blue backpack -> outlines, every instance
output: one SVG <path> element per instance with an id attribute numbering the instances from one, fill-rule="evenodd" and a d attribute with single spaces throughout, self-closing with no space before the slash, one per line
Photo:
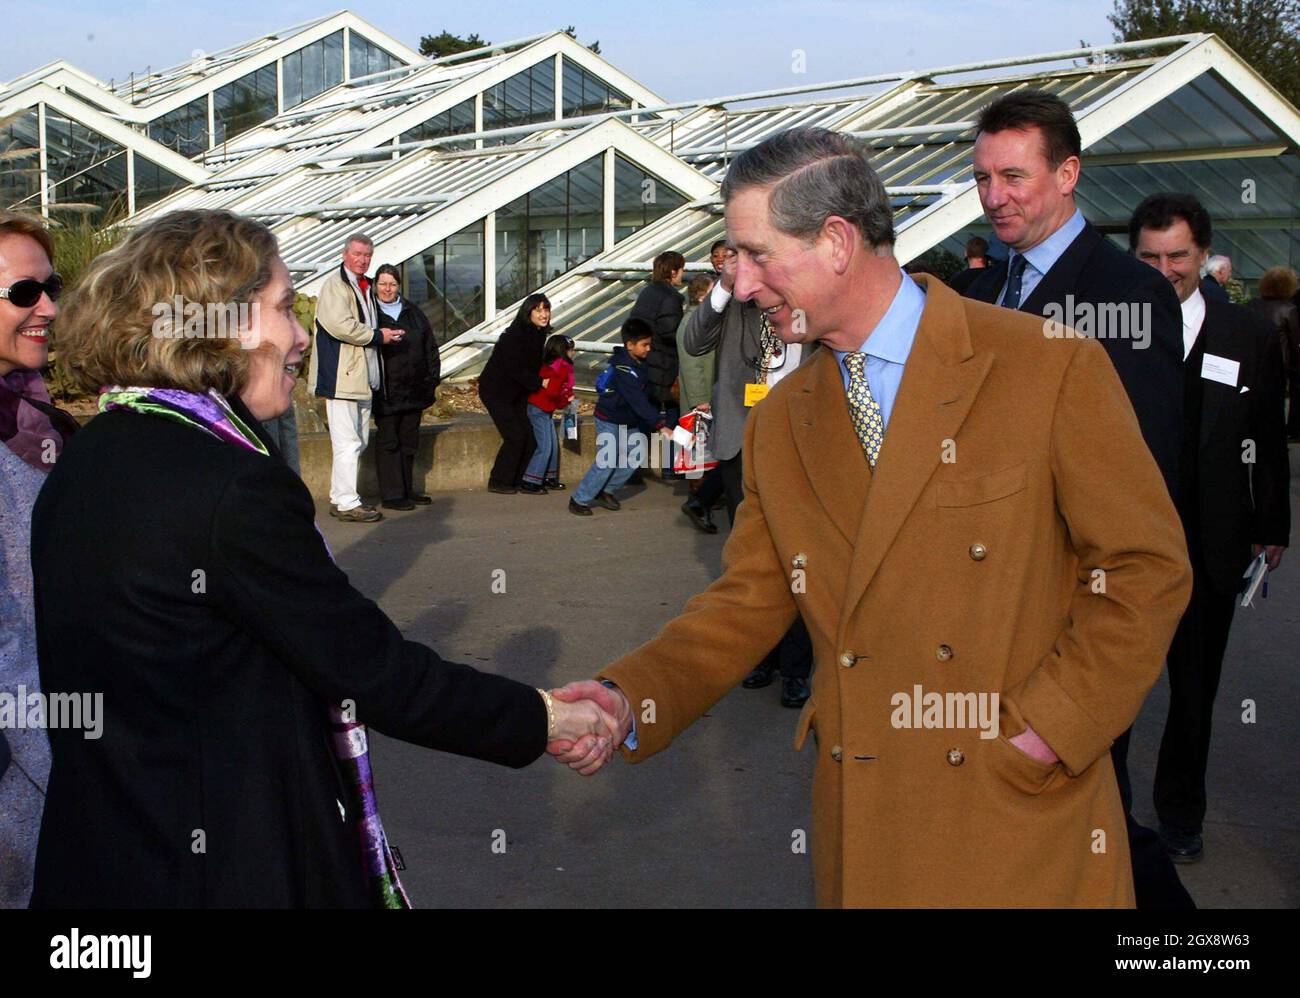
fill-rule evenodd
<path id="1" fill-rule="evenodd" d="M 599 376 L 595 383 L 595 388 L 598 395 L 603 395 L 614 391 L 613 385 L 614 373 L 614 365 L 611 363 Z"/>

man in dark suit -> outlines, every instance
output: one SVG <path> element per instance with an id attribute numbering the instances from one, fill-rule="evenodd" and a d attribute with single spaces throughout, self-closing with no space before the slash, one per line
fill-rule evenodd
<path id="1" fill-rule="evenodd" d="M 1159 193 L 1142 200 L 1130 220 L 1129 239 L 1137 259 L 1162 272 L 1180 298 L 1185 361 L 1184 432 L 1178 503 L 1194 573 L 1193 594 L 1168 653 L 1170 704 L 1155 775 L 1154 794 L 1162 841 L 1175 862 L 1195 862 L 1203 855 L 1202 824 L 1206 810 L 1205 783 L 1213 707 L 1232 618 L 1247 566 L 1263 552 L 1270 570 L 1276 569 L 1290 540 L 1289 468 L 1283 421 L 1283 367 L 1279 340 L 1255 315 L 1240 306 L 1205 298 L 1196 279 L 1210 245 L 1212 220 L 1196 198 L 1189 194 Z"/>
<path id="2" fill-rule="evenodd" d="M 1101 341 L 1118 373 L 1136 413 L 1145 440 L 1173 492 L 1181 437 L 1182 364 L 1178 301 L 1167 282 L 1130 257 L 1085 220 L 1075 204 L 1074 191 L 1080 177 L 1080 137 L 1067 104 L 1052 95 L 1033 90 L 1016 92 L 991 103 L 980 115 L 974 153 L 974 173 L 984 210 L 998 237 L 1012 249 L 1009 260 L 988 269 L 966 292 L 966 296 L 1065 321 L 1066 326 L 1081 328 L 1090 320 L 1088 333 Z"/>
<path id="3" fill-rule="evenodd" d="M 1073 198 L 1081 173 L 1081 139 L 1068 105 L 1043 91 L 1025 90 L 1008 94 L 985 107 L 978 117 L 973 169 L 982 205 L 997 237 L 1012 249 L 1008 261 L 987 269 L 968 289 L 965 296 L 1045 316 L 1044 335 L 1063 335 L 1067 327 L 1097 338 L 1113 363 L 1136 414 L 1144 440 L 1156 460 L 1171 494 L 1176 496 L 1178 459 L 1181 446 L 1183 375 L 1178 301 L 1167 280 L 1126 254 L 1084 219 Z M 1112 745 L 1112 757 L 1125 807 L 1139 908 L 1192 906 L 1166 856 L 1154 831 L 1138 824 L 1131 816 L 1132 792 L 1127 768 L 1128 730 Z"/>

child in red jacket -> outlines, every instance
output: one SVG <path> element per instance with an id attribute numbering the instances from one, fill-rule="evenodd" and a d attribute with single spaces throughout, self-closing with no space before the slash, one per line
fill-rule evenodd
<path id="1" fill-rule="evenodd" d="M 528 398 L 527 413 L 535 434 L 537 446 L 524 474 L 520 489 L 525 493 L 544 494 L 550 489 L 563 490 L 566 486 L 558 481 L 559 445 L 554 425 L 554 413 L 566 407 L 573 397 L 574 375 L 573 356 L 575 343 L 566 336 L 557 333 L 547 340 L 540 376 L 543 382 L 543 387 Z"/>

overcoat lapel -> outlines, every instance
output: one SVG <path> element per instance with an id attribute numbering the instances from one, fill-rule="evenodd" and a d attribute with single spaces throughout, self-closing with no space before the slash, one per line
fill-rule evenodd
<path id="1" fill-rule="evenodd" d="M 798 455 L 811 485 L 828 517 L 850 546 L 854 543 L 872 475 L 864 452 L 851 424 L 839 363 L 831 349 L 818 349 L 807 362 L 811 369 L 811 375 L 801 389 L 793 394 L 788 405 L 788 416 Z"/>
<path id="2" fill-rule="evenodd" d="M 886 432 L 857 533 L 841 621 L 846 621 L 857 606 L 901 528 L 942 459 L 945 441 L 956 437 L 994 360 L 991 352 L 973 353 L 962 298 L 940 284 L 926 289 L 927 277 L 914 278 L 927 290 L 927 300 Z M 854 445 L 861 450 L 855 435 Z"/>

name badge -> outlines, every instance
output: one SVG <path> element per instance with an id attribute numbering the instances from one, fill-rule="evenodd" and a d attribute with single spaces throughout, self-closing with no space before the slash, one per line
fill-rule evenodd
<path id="1" fill-rule="evenodd" d="M 767 395 L 770 387 L 766 384 L 745 384 L 744 407 L 751 407 L 764 399 Z"/>
<path id="2" fill-rule="evenodd" d="M 1202 378 L 1234 387 L 1238 385 L 1240 362 L 1226 358 L 1206 353 L 1203 358 L 1201 373 Z"/>

